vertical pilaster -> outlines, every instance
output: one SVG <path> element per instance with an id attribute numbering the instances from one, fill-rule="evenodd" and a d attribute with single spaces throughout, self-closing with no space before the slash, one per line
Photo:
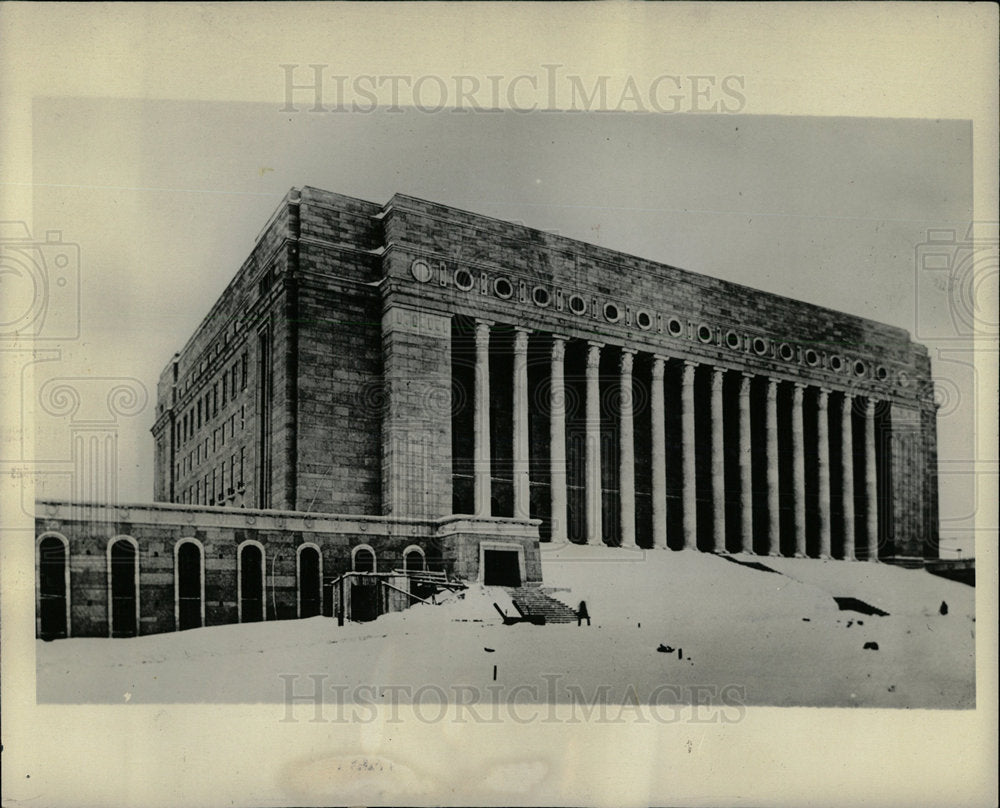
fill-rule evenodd
<path id="1" fill-rule="evenodd" d="M 875 442 L 875 401 L 869 397 L 865 406 L 865 477 L 866 499 L 866 528 L 868 547 L 868 561 L 878 561 L 878 507 Z"/>
<path id="2" fill-rule="evenodd" d="M 512 454 L 514 485 L 514 517 L 526 520 L 530 515 L 529 444 L 528 421 L 528 393 L 527 360 L 529 331 L 519 328 L 515 331 L 513 362 L 513 448 Z"/>
<path id="3" fill-rule="evenodd" d="M 855 510 L 853 454 L 852 412 L 854 399 L 851 394 L 845 392 L 842 403 L 841 421 L 842 495 L 843 525 L 843 555 L 845 560 L 856 560 L 855 541 Z"/>
<path id="4" fill-rule="evenodd" d="M 741 516 L 740 531 L 740 552 L 753 553 L 753 503 L 752 480 L 752 459 L 750 397 L 753 374 L 743 372 L 739 394 L 739 466 L 741 499 L 740 512 Z"/>
<path id="5" fill-rule="evenodd" d="M 714 367 L 712 371 L 711 392 L 711 467 L 713 520 L 710 551 L 726 549 L 725 480 L 723 416 L 723 390 L 724 372 L 722 368 Z"/>
<path id="6" fill-rule="evenodd" d="M 819 557 L 823 559 L 831 559 L 831 513 L 830 490 L 830 452 L 828 420 L 828 402 L 829 390 L 821 387 L 818 391 L 817 406 L 817 444 L 818 466 L 818 508 L 819 530 Z"/>
<path id="7" fill-rule="evenodd" d="M 801 558 L 806 557 L 805 480 L 803 406 L 804 383 L 796 382 L 793 389 L 792 419 L 793 475 L 794 518 L 795 557 Z"/>
<path id="8" fill-rule="evenodd" d="M 587 519 L 586 538 L 589 543 L 599 544 L 603 541 L 602 520 L 602 501 L 600 439 L 600 399 L 599 374 L 600 352 L 604 344 L 591 341 L 588 345 L 586 368 L 586 404 L 585 417 L 586 439 L 585 494 Z"/>
<path id="9" fill-rule="evenodd" d="M 490 446 L 489 347 L 491 322 L 476 319 L 475 341 L 476 345 L 474 428 L 474 511 L 477 516 L 491 516 L 491 455 Z"/>
<path id="10" fill-rule="evenodd" d="M 636 351 L 631 349 L 623 349 L 620 358 L 620 393 L 619 400 L 621 409 L 620 416 L 620 463 L 619 478 L 621 533 L 621 545 L 627 547 L 636 547 L 635 514 L 635 465 L 632 380 L 633 362 Z"/>
<path id="11" fill-rule="evenodd" d="M 565 427 L 565 407 L 566 401 L 564 371 L 565 350 L 567 337 L 553 335 L 550 362 L 550 449 L 551 525 L 551 540 L 564 542 L 568 539 L 567 526 L 567 481 Z"/>
<path id="12" fill-rule="evenodd" d="M 684 549 L 697 549 L 697 504 L 695 450 L 694 378 L 697 362 L 685 360 L 683 369 L 681 402 L 682 416 L 683 527 Z"/>
<path id="13" fill-rule="evenodd" d="M 651 426 L 652 450 L 651 454 L 652 474 L 652 490 L 653 546 L 659 548 L 667 548 L 666 474 L 665 421 L 664 385 L 664 357 L 654 356 L 652 367 L 651 384 Z"/>
<path id="14" fill-rule="evenodd" d="M 780 537 L 778 436 L 777 401 L 777 380 L 769 377 L 767 386 L 766 403 L 766 455 L 767 462 L 766 475 L 768 522 L 768 534 L 769 556 L 781 556 Z"/>

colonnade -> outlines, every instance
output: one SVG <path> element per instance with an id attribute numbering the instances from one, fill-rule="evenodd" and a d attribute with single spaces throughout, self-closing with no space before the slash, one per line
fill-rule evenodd
<path id="1" fill-rule="evenodd" d="M 831 448 L 839 441 L 842 545 L 842 557 L 853 561 L 860 546 L 869 560 L 877 560 L 878 528 L 874 398 L 864 398 L 863 524 L 856 519 L 852 417 L 855 395 L 845 390 L 839 397 L 840 429 L 832 435 L 828 425 L 831 388 L 816 386 L 816 515 L 819 558 L 832 557 Z M 726 524 L 724 418 L 723 382 L 726 372 L 741 373 L 738 395 L 738 461 L 739 491 L 738 552 L 754 553 L 753 447 L 751 437 L 751 384 L 756 374 L 711 365 L 710 423 L 711 551 L 725 550 Z M 550 354 L 549 415 L 551 524 L 553 541 L 567 541 L 568 517 L 565 353 L 569 337 L 552 335 Z M 602 543 L 601 397 L 599 373 L 603 342 L 586 342 L 585 400 L 584 535 L 587 543 Z M 489 386 L 490 321 L 476 319 L 473 438 L 474 512 L 478 515 L 491 515 L 491 464 Z M 637 350 L 622 347 L 619 360 L 618 458 L 622 547 L 636 547 L 635 451 L 633 371 Z M 665 379 L 666 355 L 652 354 L 650 402 L 651 415 L 652 546 L 667 548 L 667 465 Z M 513 512 L 518 518 L 529 516 L 528 329 L 516 328 L 513 341 Z M 695 370 L 700 362 L 683 358 L 680 393 L 683 549 L 697 549 L 698 516 L 696 471 Z M 764 428 L 767 554 L 781 556 L 779 486 L 778 378 L 766 377 Z M 793 381 L 790 418 L 792 519 L 795 557 L 806 557 L 806 455 L 803 417 L 806 382 Z"/>

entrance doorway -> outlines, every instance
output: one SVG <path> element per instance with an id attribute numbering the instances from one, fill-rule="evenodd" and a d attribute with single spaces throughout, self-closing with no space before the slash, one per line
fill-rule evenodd
<path id="1" fill-rule="evenodd" d="M 40 636 L 43 641 L 68 636 L 67 613 L 67 596 L 66 585 L 67 559 L 66 546 L 62 540 L 54 536 L 43 538 L 39 545 L 39 604 Z"/>
<path id="2" fill-rule="evenodd" d="M 304 618 L 315 616 L 321 614 L 322 600 L 320 554 L 316 547 L 303 547 L 299 554 L 299 617 Z"/>
<path id="3" fill-rule="evenodd" d="M 138 635 L 137 614 L 137 592 L 138 564 L 137 548 L 130 539 L 115 539 L 110 548 L 109 558 L 110 564 L 110 625 L 112 637 L 132 637 Z"/>
<path id="4" fill-rule="evenodd" d="M 263 554 L 260 548 L 253 544 L 245 544 L 240 551 L 240 622 L 258 622 L 264 620 L 263 575 Z"/>
<path id="5" fill-rule="evenodd" d="M 379 581 L 375 578 L 363 578 L 352 584 L 350 596 L 350 619 L 354 621 L 363 622 L 375 620 L 379 615 L 378 598 L 380 587 Z"/>
<path id="6" fill-rule="evenodd" d="M 521 585 L 519 554 L 516 550 L 495 550 L 483 549 L 483 585 L 517 587 Z"/>
<path id="7" fill-rule="evenodd" d="M 177 549 L 177 612 L 178 630 L 184 630 L 203 626 L 202 595 L 202 557 L 201 548 L 192 541 L 184 541 Z"/>

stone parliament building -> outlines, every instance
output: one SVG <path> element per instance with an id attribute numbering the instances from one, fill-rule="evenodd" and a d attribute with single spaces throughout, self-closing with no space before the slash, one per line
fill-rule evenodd
<path id="1" fill-rule="evenodd" d="M 516 585 L 542 581 L 540 541 L 920 564 L 937 556 L 936 413 L 927 351 L 901 329 L 641 259 L 523 226 L 396 194 L 385 206 L 307 187 L 290 191 L 262 231 L 251 253 L 202 323 L 160 375 L 156 407 L 154 504 L 38 502 L 38 636 L 130 636 L 207 625 L 330 613 L 330 580 L 345 573 L 432 570 L 457 579 Z"/>

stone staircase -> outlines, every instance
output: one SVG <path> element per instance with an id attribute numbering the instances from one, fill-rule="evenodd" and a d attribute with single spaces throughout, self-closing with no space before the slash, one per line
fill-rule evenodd
<path id="1" fill-rule="evenodd" d="M 543 587 L 535 586 L 522 586 L 517 588 L 505 587 L 511 599 L 525 617 L 534 616 L 543 616 L 546 623 L 577 623 L 577 616 L 575 611 L 564 603 L 551 596 Z"/>

